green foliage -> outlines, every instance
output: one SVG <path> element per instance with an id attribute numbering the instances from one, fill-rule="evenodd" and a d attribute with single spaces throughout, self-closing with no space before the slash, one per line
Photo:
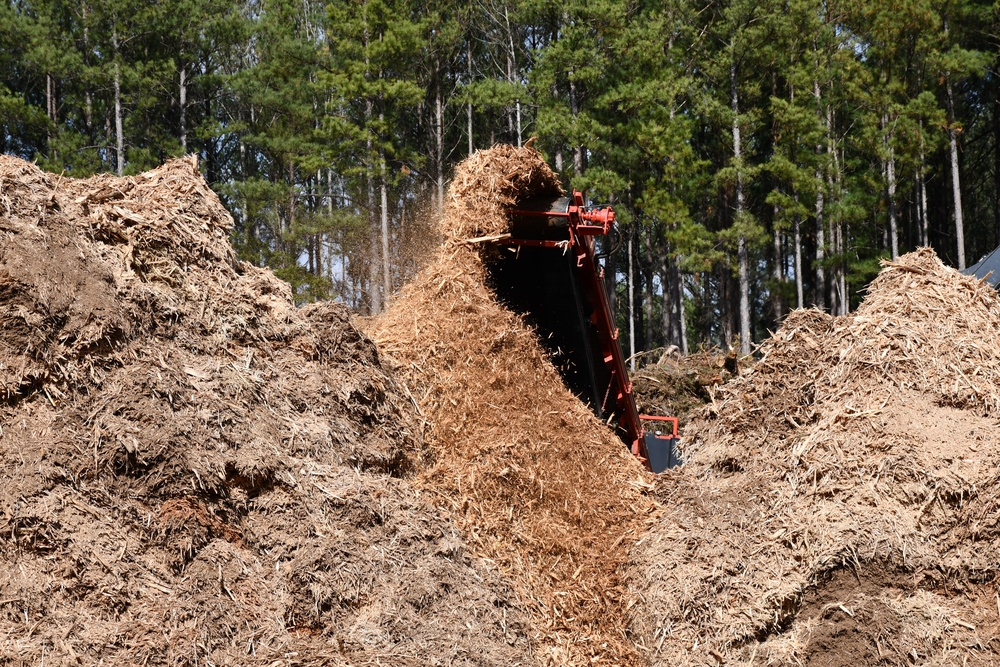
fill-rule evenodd
<path id="1" fill-rule="evenodd" d="M 889 249 L 890 213 L 894 214 L 903 251 L 920 242 L 926 224 L 930 242 L 948 259 L 953 245 L 947 136 L 954 129 L 961 143 L 963 194 L 971 210 L 967 243 L 981 253 L 1000 242 L 1000 136 L 1000 69 L 996 57 L 997 12 L 990 6 L 963 0 L 830 3 L 817 0 L 730 0 L 715 2 L 620 0 L 484 0 L 474 3 L 385 0 L 247 0 L 86 1 L 28 0 L 0 6 L 0 148 L 74 177 L 118 168 L 117 123 L 121 122 L 125 173 L 135 173 L 187 152 L 196 153 L 209 180 L 235 216 L 233 240 L 241 259 L 272 267 L 292 284 L 297 299 L 338 298 L 361 310 L 377 309 L 387 279 L 395 289 L 416 266 L 438 182 L 469 149 L 496 141 L 522 142 L 532 137 L 569 186 L 586 190 L 591 201 L 614 203 L 623 227 L 635 231 L 636 252 L 608 260 L 609 272 L 622 279 L 631 261 L 641 312 L 632 314 L 655 344 L 678 339 L 682 311 L 691 341 L 727 343 L 736 315 L 733 297 L 741 240 L 748 246 L 753 330 L 758 335 L 775 325 L 802 288 L 805 302 L 831 306 L 843 285 L 851 306 Z M 926 189 L 929 219 L 922 222 L 920 198 Z M 795 276 L 796 237 L 803 268 Z M 742 137 L 737 157 L 733 124 Z M 622 285 L 618 310 L 629 298 Z"/>

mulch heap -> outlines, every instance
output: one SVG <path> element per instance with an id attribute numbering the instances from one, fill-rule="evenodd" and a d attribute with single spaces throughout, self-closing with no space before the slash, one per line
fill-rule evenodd
<path id="1" fill-rule="evenodd" d="M 525 319 L 501 305 L 487 286 L 488 250 L 462 241 L 506 232 L 510 224 L 504 208 L 535 196 L 560 194 L 559 182 L 535 149 L 498 146 L 470 157 L 457 168 L 441 228 L 446 239 L 433 262 L 393 300 L 387 312 L 371 324 L 374 339 L 408 385 L 427 422 L 426 446 L 417 482 L 465 531 L 472 550 L 498 564 L 528 611 L 538 663 L 547 664 L 644 664 L 628 635 L 626 609 L 632 604 L 623 575 L 629 552 L 656 510 L 648 494 L 651 480 L 617 437 L 568 391 Z"/>
<path id="2" fill-rule="evenodd" d="M 633 626 L 655 665 L 995 665 L 1000 647 L 1000 599 L 996 591 L 1000 548 L 1000 412 L 1000 300 L 992 288 L 943 265 L 929 248 L 885 264 L 856 314 L 835 318 L 814 310 L 795 311 L 761 348 L 761 359 L 750 372 L 718 388 L 707 411 L 685 432 L 684 467 L 662 477 L 657 489 L 665 510 L 660 522 L 634 551 L 631 583 L 641 600 L 632 611 Z"/>
<path id="3" fill-rule="evenodd" d="M 0 664 L 211 665 L 510 665 L 530 660 L 527 625 L 494 569 L 471 559 L 453 523 L 425 501 L 404 475 L 411 465 L 407 452 L 418 450 L 420 424 L 411 401 L 382 367 L 375 345 L 352 326 L 344 308 L 330 303 L 295 309 L 287 283 L 236 259 L 227 239 L 232 220 L 187 158 L 136 177 L 74 180 L 44 174 L 31 163 L 0 156 Z"/>

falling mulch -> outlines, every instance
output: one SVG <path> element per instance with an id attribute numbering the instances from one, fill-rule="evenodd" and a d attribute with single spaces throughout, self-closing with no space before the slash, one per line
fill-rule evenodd
<path id="1" fill-rule="evenodd" d="M 0 156 L 0 664 L 103 665 L 508 665 L 529 662 L 528 626 L 494 567 L 473 558 L 453 522 L 427 502 L 406 476 L 420 441 L 420 422 L 411 400 L 383 367 L 374 344 L 352 326 L 345 308 L 327 303 L 296 309 L 288 286 L 266 271 L 237 260 L 227 240 L 232 220 L 198 173 L 193 158 L 176 160 L 138 177 L 73 180 L 45 174 L 28 162 Z"/>
<path id="2" fill-rule="evenodd" d="M 538 662 L 545 664 L 643 664 L 643 658 L 629 639 L 625 611 L 632 604 L 623 575 L 630 549 L 655 513 L 656 504 L 647 496 L 651 479 L 613 433 L 566 387 L 535 334 L 522 317 L 501 305 L 487 286 L 486 251 L 462 241 L 503 232 L 509 224 L 504 208 L 532 197 L 561 193 L 556 177 L 534 149 L 499 146 L 476 154 L 457 168 L 442 226 L 446 240 L 432 263 L 391 302 L 388 311 L 371 323 L 373 339 L 409 387 L 427 422 L 426 450 L 418 460 L 417 484 L 464 529 L 472 551 L 496 563 L 507 577 L 528 613 Z"/>
<path id="3" fill-rule="evenodd" d="M 1000 398 L 1000 300 L 992 288 L 943 265 L 929 248 L 885 264 L 856 314 L 834 318 L 815 310 L 795 311 L 760 349 L 761 359 L 749 372 L 715 390 L 715 400 L 684 432 L 684 466 L 661 477 L 657 493 L 666 508 L 660 521 L 633 551 L 632 586 L 640 600 L 631 613 L 633 627 L 655 665 L 751 664 L 774 665 L 994 665 L 1000 645 L 1000 598 L 997 594 L 1000 500 L 994 491 L 1000 483 L 1000 438 L 997 433 Z"/>

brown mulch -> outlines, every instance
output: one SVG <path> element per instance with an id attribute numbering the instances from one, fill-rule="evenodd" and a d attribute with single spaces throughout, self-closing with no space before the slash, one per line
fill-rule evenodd
<path id="1" fill-rule="evenodd" d="M 501 305 L 486 285 L 486 267 L 478 251 L 463 240 L 505 231 L 508 223 L 504 208 L 531 197 L 561 192 L 555 177 L 535 150 L 499 146 L 476 154 L 457 169 L 443 225 L 446 239 L 435 260 L 395 298 L 386 313 L 370 324 L 374 339 L 409 387 L 427 422 L 426 448 L 419 465 L 418 483 L 465 530 L 472 551 L 495 562 L 511 583 L 522 605 L 528 610 L 538 662 L 545 664 L 644 664 L 628 635 L 626 611 L 632 603 L 623 575 L 629 551 L 655 513 L 656 505 L 647 495 L 651 479 L 612 431 L 566 388 L 535 335 L 521 317 Z"/>
<path id="2" fill-rule="evenodd" d="M 750 371 L 718 388 L 711 403 L 684 433 L 685 466 L 662 477 L 657 492 L 666 509 L 659 523 L 633 552 L 631 583 L 640 600 L 633 610 L 633 626 L 655 665 L 721 664 L 892 665 L 993 665 L 1000 643 L 997 589 L 1000 502 L 994 490 L 1000 483 L 1000 439 L 997 435 L 1000 393 L 1000 300 L 992 288 L 943 265 L 931 249 L 923 249 L 886 264 L 856 314 L 836 318 L 814 310 L 794 311 L 761 349 L 761 359 Z"/>
<path id="3" fill-rule="evenodd" d="M 295 309 L 288 286 L 265 270 L 237 261 L 227 239 L 232 220 L 188 157 L 128 179 L 103 176 L 77 181 L 50 175 L 19 159 L 0 156 L 0 665 L 213 665 L 511 665 L 529 661 L 528 626 L 494 567 L 472 558 L 453 522 L 428 503 L 405 476 L 420 445 L 420 422 L 410 398 L 384 368 L 373 343 L 353 327 L 344 308 L 330 303 Z"/>

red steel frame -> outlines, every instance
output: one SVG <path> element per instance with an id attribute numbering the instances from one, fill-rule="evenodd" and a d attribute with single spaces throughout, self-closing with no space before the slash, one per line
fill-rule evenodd
<path id="1" fill-rule="evenodd" d="M 585 206 L 582 193 L 574 190 L 566 212 L 519 210 L 511 210 L 510 215 L 567 218 L 569 240 L 558 241 L 508 238 L 500 241 L 503 245 L 559 248 L 573 252 L 576 259 L 575 265 L 582 279 L 583 287 L 593 308 L 591 320 L 598 333 L 603 361 L 610 372 L 610 382 L 606 390 L 602 412 L 607 411 L 609 398 L 614 398 L 617 422 L 631 442 L 630 450 L 648 466 L 648 457 L 643 436 L 643 428 L 635 403 L 619 339 L 619 334 L 603 282 L 604 270 L 598 267 L 593 237 L 608 234 L 616 219 L 613 208 L 592 209 Z M 676 435 L 676 418 L 663 418 L 674 420 L 674 431 Z"/>

